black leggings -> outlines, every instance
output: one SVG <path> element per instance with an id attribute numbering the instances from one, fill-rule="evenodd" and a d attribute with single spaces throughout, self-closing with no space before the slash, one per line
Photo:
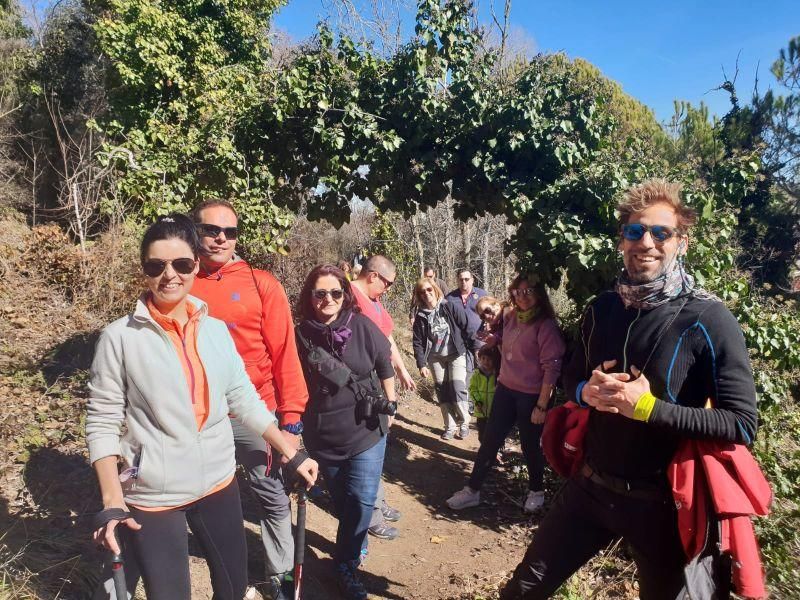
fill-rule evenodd
<path id="1" fill-rule="evenodd" d="M 656 493 L 649 499 L 636 498 L 603 488 L 579 474 L 564 485 L 535 533 L 526 554 L 500 595 L 501 600 L 543 600 L 550 597 L 573 573 L 612 541 L 621 538 L 628 546 L 637 565 L 642 600 L 673 600 L 683 597 L 683 571 L 685 559 L 679 536 L 674 503 L 666 485 L 663 494 Z"/>
<path id="2" fill-rule="evenodd" d="M 243 600 L 247 584 L 247 551 L 238 485 L 235 479 L 221 490 L 183 507 L 158 512 L 144 511 L 131 506 L 131 514 L 143 528 L 136 532 L 122 526 L 126 549 L 132 548 L 141 571 L 148 600 L 191 600 L 187 522 L 198 543 L 209 566 L 214 600 Z"/>
<path id="3" fill-rule="evenodd" d="M 507 436 L 516 424 L 519 431 L 522 450 L 527 465 L 529 476 L 529 489 L 533 491 L 542 491 L 545 462 L 540 445 L 540 439 L 543 425 L 532 424 L 530 418 L 539 395 L 519 392 L 498 384 L 495 393 L 490 413 L 483 432 L 481 442 L 469 481 L 469 486 L 474 490 L 480 490 L 485 479 L 496 460 L 497 453 L 504 445 Z"/>

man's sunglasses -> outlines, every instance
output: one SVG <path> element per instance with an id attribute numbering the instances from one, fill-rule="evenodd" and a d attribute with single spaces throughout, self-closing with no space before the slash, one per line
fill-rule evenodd
<path id="1" fill-rule="evenodd" d="M 329 290 L 321 289 L 316 289 L 312 291 L 312 295 L 315 299 L 320 300 L 324 300 L 329 294 L 333 300 L 340 300 L 343 296 L 344 293 L 342 289 L 333 289 Z"/>
<path id="2" fill-rule="evenodd" d="M 386 289 L 388 290 L 394 283 L 394 281 L 389 280 L 380 273 L 376 271 L 373 272 L 381 279 L 381 280 L 384 284 Z"/>
<path id="3" fill-rule="evenodd" d="M 219 237 L 220 233 L 224 233 L 226 239 L 231 240 L 237 240 L 239 232 L 238 227 L 222 227 L 210 224 L 201 223 L 196 225 L 197 231 L 202 235 L 208 237 L 215 238 Z"/>
<path id="4" fill-rule="evenodd" d="M 639 223 L 627 224 L 622 226 L 621 230 L 623 238 L 630 241 L 638 241 L 642 239 L 645 233 L 649 231 L 654 240 L 661 243 L 665 242 L 674 236 L 680 235 L 680 230 L 668 226 L 658 225 L 654 225 L 650 226 Z"/>
<path id="5" fill-rule="evenodd" d="M 168 260 L 151 259 L 147 260 L 142 263 L 142 269 L 146 276 L 153 278 L 161 276 L 165 270 L 167 265 L 171 264 L 174 271 L 181 275 L 188 275 L 192 273 L 196 266 L 196 261 L 192 258 L 176 258 L 178 259 Z"/>

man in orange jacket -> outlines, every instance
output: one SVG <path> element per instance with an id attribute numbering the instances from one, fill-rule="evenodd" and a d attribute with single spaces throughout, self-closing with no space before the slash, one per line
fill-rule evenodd
<path id="1" fill-rule="evenodd" d="M 255 269 L 235 254 L 238 225 L 237 213 L 229 203 L 222 201 L 210 201 L 197 206 L 193 212 L 203 252 L 200 259 L 200 269 L 191 293 L 208 304 L 210 315 L 226 323 L 251 380 L 268 408 L 278 415 L 283 435 L 294 447 L 298 446 L 308 394 L 297 352 L 292 316 L 286 294 L 280 282 L 269 272 Z M 253 435 L 232 417 L 237 461 L 245 467 L 251 487 L 262 509 L 261 532 L 265 553 L 266 584 L 261 591 L 266 600 L 291 599 L 291 572 L 293 567 L 294 545 L 291 530 L 290 501 L 285 489 L 280 460 L 270 460 L 263 439 Z"/>

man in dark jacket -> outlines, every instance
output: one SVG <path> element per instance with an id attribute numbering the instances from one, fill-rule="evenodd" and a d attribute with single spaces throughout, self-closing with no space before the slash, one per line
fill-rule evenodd
<path id="1" fill-rule="evenodd" d="M 476 306 L 479 299 L 487 295 L 486 291 L 474 285 L 474 277 L 468 269 L 460 269 L 457 273 L 458 287 L 446 294 L 446 300 L 454 306 L 463 309 L 469 324 L 469 333 L 472 337 L 479 329 L 482 321 L 476 311 Z M 467 355 L 467 372 L 465 384 L 468 389 L 470 380 L 476 364 L 476 358 L 472 350 Z M 484 343 L 475 339 L 473 350 L 477 351 Z"/>
<path id="2" fill-rule="evenodd" d="M 614 540 L 626 541 L 638 568 L 641 600 L 682 598 L 686 560 L 679 538 L 675 508 L 665 472 L 682 438 L 697 438 L 750 445 L 755 435 L 757 423 L 754 382 L 741 328 L 719 299 L 696 286 L 682 266 L 695 213 L 680 202 L 680 185 L 653 179 L 629 190 L 619 209 L 621 224 L 619 245 L 625 265 L 613 291 L 603 293 L 589 305 L 581 324 L 581 339 L 562 374 L 568 398 L 591 408 L 585 441 L 585 465 L 562 489 L 538 529 L 520 565 L 501 594 L 502 600 L 547 598 L 579 567 Z"/>

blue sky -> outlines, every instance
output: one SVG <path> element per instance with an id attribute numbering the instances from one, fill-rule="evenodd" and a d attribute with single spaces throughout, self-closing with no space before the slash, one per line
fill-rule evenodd
<path id="1" fill-rule="evenodd" d="M 714 114 L 723 115 L 729 106 L 727 93 L 713 90 L 723 81 L 722 68 L 732 78 L 739 57 L 738 95 L 743 102 L 750 98 L 758 67 L 759 88 L 763 91 L 775 81 L 768 69 L 789 39 L 800 34 L 800 0 L 774 0 L 767 2 L 740 0 L 605 1 L 599 0 L 513 0 L 511 20 L 519 35 L 529 39 L 536 51 L 565 51 L 569 56 L 584 58 L 598 66 L 605 75 L 619 82 L 627 92 L 652 108 L 659 120 L 669 120 L 675 99 L 706 103 Z M 327 15 L 322 0 L 290 0 L 275 18 L 275 25 L 289 33 L 297 41 L 314 34 L 316 22 Z M 482 16 L 487 17 L 489 0 L 481 0 Z M 413 31 L 413 14 L 407 15 L 407 32 Z"/>

